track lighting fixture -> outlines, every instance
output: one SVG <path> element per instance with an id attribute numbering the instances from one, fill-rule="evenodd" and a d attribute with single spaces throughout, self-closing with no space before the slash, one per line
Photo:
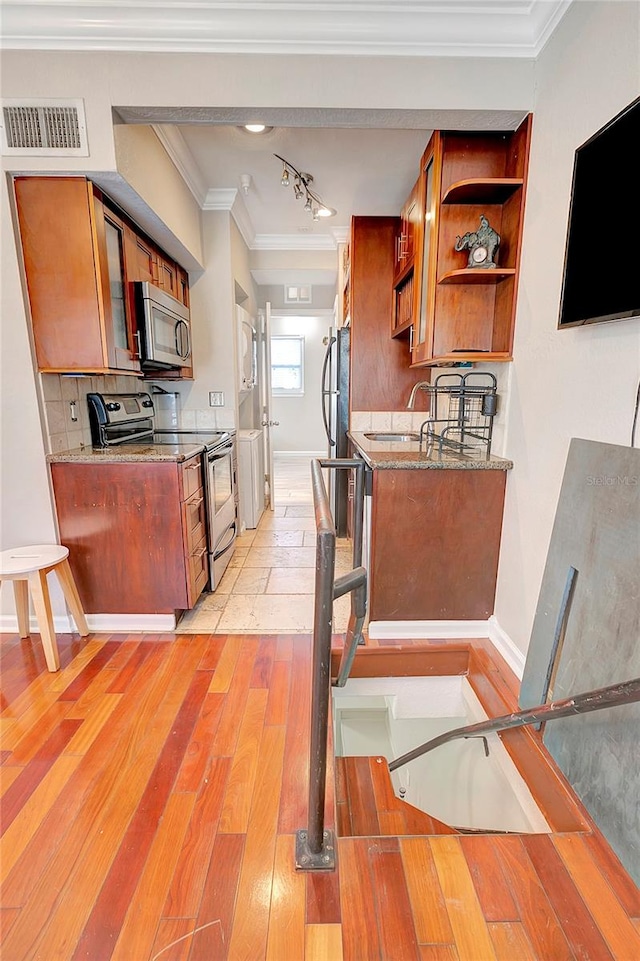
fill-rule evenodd
<path id="1" fill-rule="evenodd" d="M 321 217 L 330 217 L 336 215 L 336 210 L 327 206 L 318 195 L 311 188 L 314 178 L 310 173 L 299 171 L 294 165 L 278 154 L 273 155 L 284 164 L 281 180 L 282 186 L 289 186 L 291 174 L 293 177 L 293 192 L 296 200 L 305 199 L 304 207 L 305 211 L 310 212 L 315 222 Z"/>

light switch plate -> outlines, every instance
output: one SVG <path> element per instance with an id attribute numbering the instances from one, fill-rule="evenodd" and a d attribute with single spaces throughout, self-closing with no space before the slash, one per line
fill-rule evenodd
<path id="1" fill-rule="evenodd" d="M 212 407 L 224 407 L 224 393 L 221 391 L 209 391 L 209 405 Z"/>

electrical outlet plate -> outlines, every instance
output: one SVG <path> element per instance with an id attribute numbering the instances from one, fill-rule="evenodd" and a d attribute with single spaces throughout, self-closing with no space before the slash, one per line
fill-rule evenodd
<path id="1" fill-rule="evenodd" d="M 224 393 L 221 391 L 209 391 L 209 405 L 212 407 L 224 407 Z"/>

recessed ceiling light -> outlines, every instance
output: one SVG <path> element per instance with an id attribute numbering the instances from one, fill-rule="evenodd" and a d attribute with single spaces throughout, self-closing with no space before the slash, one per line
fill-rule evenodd
<path id="1" fill-rule="evenodd" d="M 251 133 L 259 134 L 260 133 L 264 133 L 269 131 L 273 128 L 261 123 L 251 123 L 244 125 L 244 129 Z"/>

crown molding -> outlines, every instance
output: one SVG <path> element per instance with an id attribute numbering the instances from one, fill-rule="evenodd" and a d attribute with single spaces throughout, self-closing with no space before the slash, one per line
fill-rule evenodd
<path id="1" fill-rule="evenodd" d="M 151 124 L 151 127 L 191 192 L 201 209 L 206 201 L 207 190 L 199 169 L 195 163 L 193 156 L 177 126 Z"/>
<path id="2" fill-rule="evenodd" d="M 255 231 L 249 215 L 241 192 L 236 190 L 236 196 L 231 208 L 231 214 L 248 249 L 252 249 L 255 236 Z"/>
<path id="3" fill-rule="evenodd" d="M 250 249 L 254 250 L 305 250 L 309 251 L 336 250 L 337 244 L 333 236 L 326 234 L 255 234 Z"/>
<path id="4" fill-rule="evenodd" d="M 1 36 L 4 49 L 41 49 L 170 52 L 212 52 L 241 53 L 477 57 L 506 57 L 535 58 L 573 0 L 400 0 L 259 0 L 165 0 L 161 5 L 152 0 L 69 0 L 63 3 L 48 0 L 3 0 Z"/>
<path id="5" fill-rule="evenodd" d="M 209 188 L 206 192 L 206 196 L 201 206 L 203 210 L 220 211 L 231 211 L 238 195 L 238 188 Z"/>

